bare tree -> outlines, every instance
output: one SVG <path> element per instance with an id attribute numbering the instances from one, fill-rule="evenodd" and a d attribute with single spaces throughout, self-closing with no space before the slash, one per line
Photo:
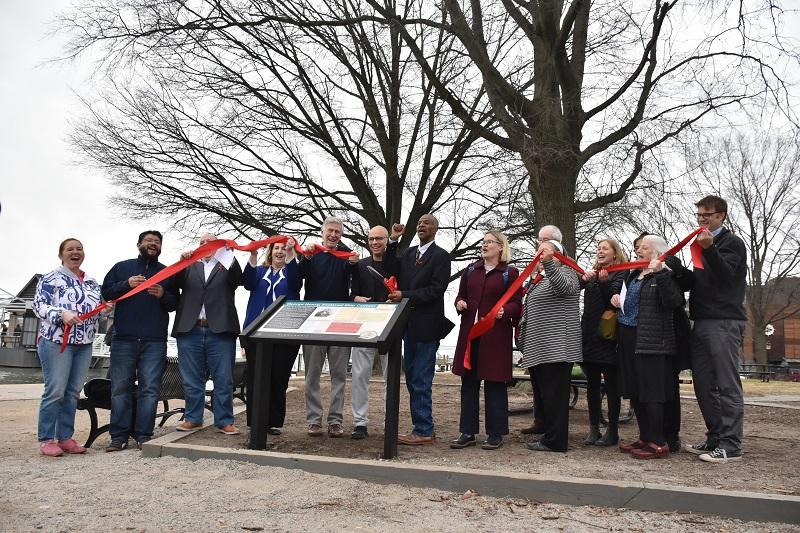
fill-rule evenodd
<path id="1" fill-rule="evenodd" d="M 797 65 L 793 44 L 784 42 L 780 29 L 784 14 L 778 1 L 714 1 L 684 2 L 656 0 L 650 4 L 631 0 L 443 0 L 441 8 L 432 6 L 426 20 L 412 19 L 377 0 L 366 0 L 392 28 L 398 30 L 440 95 L 469 129 L 499 147 L 518 155 L 527 172 L 535 225 L 554 223 L 563 228 L 568 246 L 575 246 L 575 218 L 623 199 L 657 151 L 699 125 L 708 116 L 724 120 L 726 113 L 770 101 L 785 110 L 790 120 L 787 89 L 782 77 L 783 67 Z M 455 35 L 475 77 L 480 79 L 495 122 L 483 126 L 456 92 L 457 86 L 438 75 L 414 36 L 415 28 L 427 24 Z M 509 16 L 514 24 L 501 26 L 518 39 L 496 39 L 497 29 Z M 610 169 L 614 172 L 601 176 L 592 169 Z"/>
<path id="2" fill-rule="evenodd" d="M 729 214 L 726 224 L 745 241 L 748 252 L 748 280 L 747 305 L 750 315 L 756 363 L 767 364 L 767 342 L 766 327 L 771 324 L 800 314 L 800 259 L 800 240 L 797 229 L 800 224 L 800 192 L 797 187 L 797 175 L 800 170 L 800 144 L 797 137 L 758 132 L 747 135 L 741 134 L 709 141 L 694 152 L 691 159 L 707 187 L 729 202 Z"/>
<path id="3" fill-rule="evenodd" d="M 131 215 L 166 214 L 185 226 L 201 224 L 232 227 L 244 235 L 293 231 L 313 236 L 326 215 L 337 214 L 346 220 L 345 236 L 363 245 L 368 227 L 405 220 L 413 223 L 425 212 L 443 213 L 443 227 L 455 237 L 454 259 L 475 254 L 480 231 L 494 225 L 508 227 L 516 183 L 506 178 L 513 167 L 504 153 L 454 117 L 394 27 L 374 23 L 373 11 L 354 1 L 342 0 L 312 8 L 303 1 L 201 1 L 87 0 L 60 18 L 59 25 L 73 36 L 66 55 L 94 54 L 108 83 L 100 97 L 84 98 L 90 116 L 75 125 L 72 142 L 93 162 L 106 171 L 123 190 L 116 200 Z M 494 119 L 484 100 L 482 86 L 464 81 L 466 60 L 452 45 L 455 38 L 440 28 L 421 24 L 413 35 L 414 46 L 438 80 L 462 87 L 454 90 L 477 124 L 489 128 Z M 388 4 L 410 19 L 420 10 L 419 1 Z M 400 245 L 407 245 L 414 235 L 409 231 Z"/>

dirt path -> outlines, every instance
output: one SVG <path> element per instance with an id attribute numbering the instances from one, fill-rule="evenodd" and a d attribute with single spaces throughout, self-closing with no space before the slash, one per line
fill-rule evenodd
<path id="1" fill-rule="evenodd" d="M 304 531 L 460 531 L 466 528 L 484 531 L 681 531 L 796 531 L 795 526 L 737 521 L 675 513 L 652 513 L 591 507 L 576 507 L 452 493 L 393 485 L 381 485 L 231 461 L 202 460 L 194 462 L 172 458 L 146 459 L 133 450 L 111 454 L 103 453 L 104 437 L 87 455 L 51 459 L 38 455 L 35 431 L 38 400 L 0 401 L 0 419 L 4 437 L 0 444 L 0 514 L 2 531 Z M 489 468 L 602 477 L 614 475 L 665 478 L 714 479 L 713 484 L 733 489 L 745 475 L 756 476 L 751 485 L 778 488 L 779 483 L 797 490 L 797 482 L 791 472 L 781 473 L 779 458 L 770 458 L 771 469 L 761 474 L 752 462 L 767 461 L 761 440 L 788 452 L 793 444 L 778 439 L 790 439 L 788 427 L 797 419 L 784 419 L 786 412 L 769 414 L 773 429 L 763 425 L 761 439 L 751 433 L 757 428 L 749 419 L 748 457 L 739 467 L 704 470 L 686 454 L 664 461 L 639 463 L 610 450 L 585 450 L 578 442 L 584 430 L 585 411 L 580 407 L 573 412 L 572 451 L 563 457 L 548 454 L 546 461 L 532 456 L 516 436 L 495 453 L 480 450 L 452 451 L 445 446 L 457 408 L 457 387 L 442 387 L 435 392 L 437 422 L 442 439 L 436 447 L 403 451 L 401 461 L 450 464 L 476 468 Z M 374 426 L 370 439 L 357 443 L 349 439 L 311 439 L 302 433 L 302 389 L 290 393 L 290 411 L 287 435 L 275 440 L 277 449 L 339 455 L 375 456 L 380 446 L 380 436 Z M 78 438 L 88 435 L 88 416 L 78 413 Z M 515 430 L 529 422 L 526 417 L 511 418 Z M 373 401 L 373 421 L 383 418 L 377 403 Z M 217 439 L 216 434 L 199 433 L 192 439 Z M 171 431 L 174 419 L 160 433 Z M 378 383 L 372 397 L 380 398 Z M 748 411 L 748 419 L 760 413 Z M 236 444 L 229 437 L 223 443 Z"/>

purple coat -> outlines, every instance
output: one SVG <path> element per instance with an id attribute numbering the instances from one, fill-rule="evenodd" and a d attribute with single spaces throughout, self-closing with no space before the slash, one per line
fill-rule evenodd
<path id="1" fill-rule="evenodd" d="M 508 287 L 520 276 L 518 270 L 501 262 L 486 275 L 483 259 L 474 263 L 474 270 L 467 276 L 468 269 L 462 276 L 456 301 L 463 300 L 467 302 L 468 307 L 461 315 L 461 322 L 452 371 L 457 375 L 465 374 L 464 361 L 468 333 L 475 321 L 477 309 L 479 319 L 485 316 L 507 290 L 503 280 L 503 272 L 508 268 Z M 521 315 L 523 290 L 520 288 L 504 306 L 504 315 L 501 320 L 497 320 L 493 328 L 480 338 L 477 370 L 479 380 L 504 382 L 512 380 L 512 358 L 513 324 Z"/>

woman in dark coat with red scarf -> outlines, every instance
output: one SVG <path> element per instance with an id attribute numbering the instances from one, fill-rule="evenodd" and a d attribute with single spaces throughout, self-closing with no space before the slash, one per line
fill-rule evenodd
<path id="1" fill-rule="evenodd" d="M 471 370 L 465 369 L 464 364 L 468 332 L 475 323 L 486 315 L 519 275 L 518 269 L 508 265 L 510 249 L 506 236 L 498 231 L 491 230 L 485 234 L 481 251 L 482 259 L 470 265 L 462 276 L 455 304 L 458 312 L 461 316 L 461 323 L 452 372 L 462 377 L 460 428 L 461 436 L 451 442 L 451 448 L 463 448 L 476 444 L 476 435 L 479 431 L 479 397 L 481 380 L 484 384 L 486 442 L 482 444 L 483 449 L 496 449 L 502 445 L 502 436 L 508 434 L 508 400 L 506 383 L 512 380 L 512 358 L 513 322 L 521 316 L 522 302 L 522 289 L 518 290 L 513 296 L 497 313 L 495 327 L 471 343 Z"/>

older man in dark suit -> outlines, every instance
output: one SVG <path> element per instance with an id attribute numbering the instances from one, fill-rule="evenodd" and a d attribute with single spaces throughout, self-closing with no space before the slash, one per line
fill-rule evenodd
<path id="1" fill-rule="evenodd" d="M 215 425 L 220 432 L 230 435 L 238 434 L 233 415 L 233 372 L 237 339 L 240 329 L 234 298 L 236 288 L 243 284 L 242 269 L 234 257 L 228 269 L 213 256 L 209 255 L 176 275 L 176 285 L 181 291 L 172 335 L 176 338 L 179 352 L 179 366 L 184 387 L 186 408 L 185 421 L 177 426 L 177 431 L 192 431 L 202 427 L 206 377 L 210 374 L 214 387 L 212 406 Z M 200 246 L 217 238 L 211 234 L 203 234 L 200 240 Z M 181 257 L 187 258 L 192 252 L 185 252 Z"/>
<path id="2" fill-rule="evenodd" d="M 434 425 L 432 414 L 432 384 L 434 375 L 436 355 L 440 342 L 455 325 L 444 316 L 444 294 L 449 282 L 451 265 L 449 253 L 435 244 L 434 239 L 438 229 L 438 220 L 430 213 L 420 217 L 416 227 L 420 245 L 408 249 L 402 254 L 397 254 L 397 242 L 406 227 L 400 223 L 392 226 L 391 242 L 387 250 L 387 264 L 391 265 L 391 270 L 397 272 L 399 290 L 389 293 L 389 300 L 398 302 L 404 298 L 409 298 L 412 309 L 408 319 L 404 340 L 404 367 L 409 394 L 413 431 L 399 437 L 398 443 L 408 445 L 419 445 L 435 443 Z"/>

